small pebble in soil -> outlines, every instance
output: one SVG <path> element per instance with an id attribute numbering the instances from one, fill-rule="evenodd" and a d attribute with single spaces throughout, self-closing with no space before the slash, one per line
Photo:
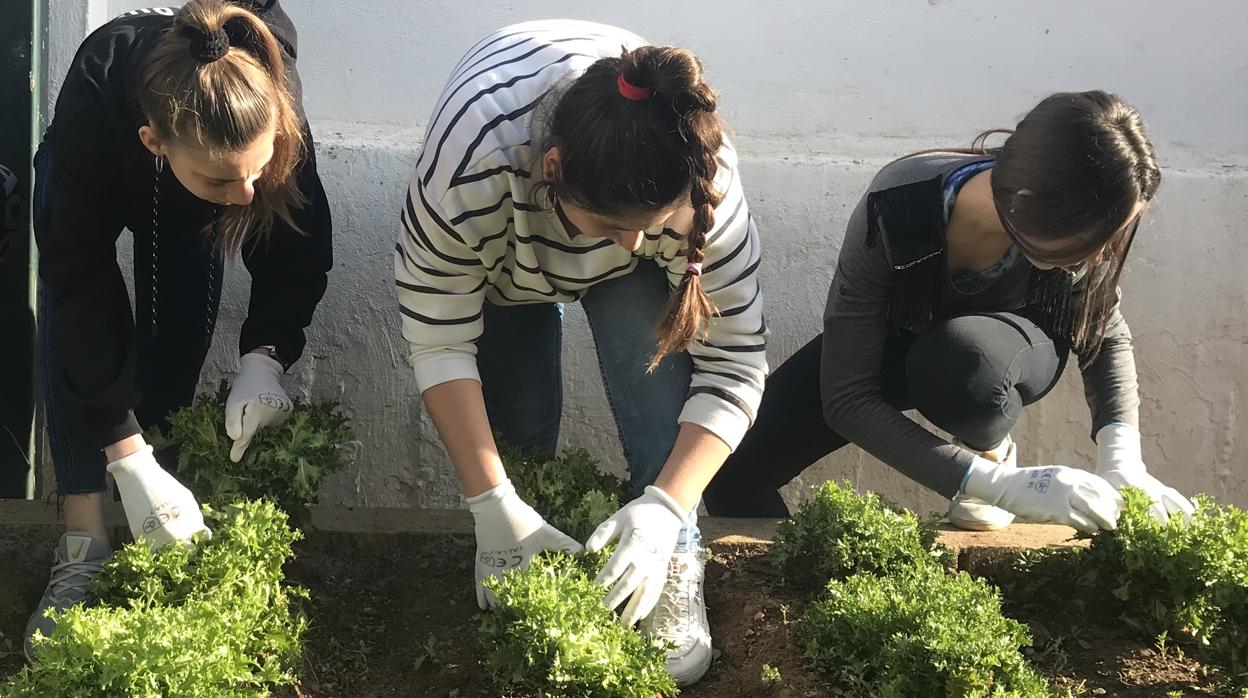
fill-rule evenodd
<path id="1" fill-rule="evenodd" d="M 753 615 L 753 620 L 757 622 L 761 622 L 765 617 L 763 610 L 758 612 Z"/>

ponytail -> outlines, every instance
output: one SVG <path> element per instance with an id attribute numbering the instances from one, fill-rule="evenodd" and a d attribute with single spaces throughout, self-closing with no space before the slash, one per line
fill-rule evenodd
<path id="1" fill-rule="evenodd" d="M 163 140 L 200 147 L 216 154 L 243 150 L 272 129 L 274 133 L 274 154 L 256 184 L 255 197 L 249 206 L 231 206 L 223 211 L 217 222 L 217 246 L 231 254 L 236 253 L 248 235 L 267 235 L 277 218 L 296 229 L 291 212 L 306 203 L 295 179 L 295 169 L 304 154 L 302 124 L 287 86 L 287 74 L 279 44 L 267 25 L 248 9 L 220 0 L 190 0 L 176 12 L 172 29 L 152 48 L 141 70 L 139 100 L 149 124 Z"/>
<path id="2" fill-rule="evenodd" d="M 686 196 L 693 210 L 693 224 L 685 239 L 686 270 L 655 329 L 658 344 L 647 368 L 652 372 L 665 356 L 684 350 L 694 339 L 705 336 L 709 322 L 719 311 L 702 286 L 701 272 L 707 238 L 714 225 L 714 211 L 723 195 L 714 188 L 718 152 L 723 144 L 723 126 L 715 112 L 717 97 L 712 88 L 703 81 L 702 64 L 690 50 L 673 47 L 644 46 L 596 62 L 561 95 L 549 120 L 546 146 L 559 146 L 561 167 L 555 180 L 541 183 L 551 201 L 562 199 L 599 214 L 618 215 L 663 209 Z M 613 163 L 613 167 L 600 167 L 604 161 Z"/>

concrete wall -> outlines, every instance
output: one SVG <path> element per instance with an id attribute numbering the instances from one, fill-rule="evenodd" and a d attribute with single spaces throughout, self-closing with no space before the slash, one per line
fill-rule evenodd
<path id="1" fill-rule="evenodd" d="M 1248 506 L 1248 438 L 1237 414 L 1248 391 L 1247 247 L 1240 242 L 1248 209 L 1248 57 L 1238 32 L 1248 24 L 1248 4 L 1229 0 L 1171 3 L 1131 1 L 1026 3 L 985 0 L 907 0 L 889 3 L 724 1 L 713 5 L 642 0 L 634 3 L 379 0 L 365 4 L 284 0 L 301 31 L 300 67 L 326 185 L 335 206 L 337 263 L 305 356 L 289 382 L 295 392 L 343 399 L 363 443 L 356 468 L 327 485 L 324 500 L 348 505 L 458 507 L 457 486 L 404 363 L 389 268 L 399 206 L 428 114 L 450 68 L 474 40 L 503 24 L 542 17 L 576 16 L 625 25 L 656 42 L 688 45 L 702 56 L 743 155 L 743 178 L 768 249 L 763 266 L 775 366 L 819 331 L 819 316 L 849 211 L 875 169 L 895 155 L 923 147 L 966 143 L 981 128 L 1009 125 L 1051 90 L 1101 88 L 1117 91 L 1139 106 L 1151 130 L 1167 174 L 1139 236 L 1125 280 L 1125 311 L 1136 335 L 1142 386 L 1145 454 L 1155 471 L 1184 491 L 1203 491 Z M 622 464 L 584 319 L 573 307 L 565 347 L 565 442 L 594 448 L 617 470 Z M 1094 455 L 1077 375 L 1069 375 L 1055 394 L 1028 410 L 1016 433 L 1026 462 L 1090 466 Z M 792 490 L 826 477 L 847 477 L 918 509 L 940 508 L 941 501 L 852 447 L 807 472 Z M 89 0 L 85 3 L 53 3 L 52 71 L 61 71 L 87 26 L 143 4 L 129 0 Z M 246 273 L 233 269 L 205 384 L 229 374 L 247 292 Z"/>

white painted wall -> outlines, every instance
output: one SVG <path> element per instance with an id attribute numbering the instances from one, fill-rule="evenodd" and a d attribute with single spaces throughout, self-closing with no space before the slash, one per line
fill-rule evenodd
<path id="1" fill-rule="evenodd" d="M 540 0 L 372 0 L 367 2 L 281 1 L 300 28 L 300 71 L 306 86 L 308 111 L 319 119 L 423 125 L 453 64 L 475 40 L 508 23 L 553 17 L 577 17 L 625 26 L 654 42 L 686 45 L 698 51 L 723 98 L 725 117 L 740 133 L 787 137 L 821 146 L 833 139 L 915 137 L 960 143 L 978 128 L 1012 123 L 1044 94 L 1060 90 L 1110 88 L 1128 97 L 1146 115 L 1156 141 L 1214 154 L 1248 152 L 1248 89 L 1248 51 L 1241 37 L 1248 24 L 1248 4 L 1234 0 L 1127 0 L 1026 2 L 1022 0 L 722 0 L 715 2 Z M 153 4 L 151 0 L 107 0 L 112 14 Z"/>
<path id="2" fill-rule="evenodd" d="M 306 354 L 290 384 L 316 397 L 340 397 L 353 415 L 363 446 L 357 467 L 326 487 L 325 501 L 350 505 L 453 507 L 461 500 L 404 362 L 389 268 L 398 210 L 425 122 L 449 69 L 470 44 L 499 25 L 542 17 L 575 16 L 623 25 L 657 42 L 688 45 L 702 56 L 743 155 L 743 177 L 768 248 L 763 271 L 774 338 L 769 357 L 777 364 L 815 334 L 846 218 L 874 170 L 896 154 L 934 145 L 964 144 L 981 128 L 1010 125 L 1042 96 L 1055 90 L 1105 88 L 1120 92 L 1143 112 L 1166 170 L 1165 182 L 1136 243 L 1125 283 L 1125 311 L 1138 340 L 1146 456 L 1154 469 L 1185 491 L 1201 491 L 1248 506 L 1248 435 L 1237 414 L 1248 392 L 1247 247 L 1242 242 L 1248 205 L 1248 55 L 1240 35 L 1248 22 L 1248 5 L 1237 0 L 1060 2 L 1032 3 L 985 0 L 899 0 L 892 2 L 749 2 L 685 3 L 644 0 L 631 3 L 377 0 L 366 4 L 283 0 L 301 31 L 300 68 L 325 182 L 335 208 L 337 263 Z M 621 462 L 584 319 L 574 307 L 566 345 L 564 441 L 596 449 L 617 469 Z M 1073 374 L 1044 402 L 1028 410 L 1017 432 L 1025 461 L 1089 466 L 1094 455 L 1078 380 Z M 918 509 L 938 508 L 941 501 L 851 447 L 813 469 L 793 488 L 826 477 L 847 477 Z M 150 4 L 129 0 L 51 1 L 53 20 L 50 54 L 71 57 L 82 30 L 103 18 Z M 246 273 L 233 269 L 206 383 L 230 371 L 247 292 Z M 53 61 L 50 70 L 64 70 L 65 58 Z"/>

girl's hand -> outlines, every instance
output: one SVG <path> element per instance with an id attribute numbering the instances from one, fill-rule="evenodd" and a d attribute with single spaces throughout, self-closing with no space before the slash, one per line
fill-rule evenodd
<path id="1" fill-rule="evenodd" d="M 1120 494 L 1104 479 L 1092 473 L 1061 465 L 1013 468 L 976 456 L 968 473 L 963 492 L 1006 510 L 1029 522 L 1062 524 L 1072 526 L 1086 533 L 1093 533 L 1101 529 L 1114 529 L 1124 503 Z"/>
<path id="2" fill-rule="evenodd" d="M 1165 485 L 1147 471 L 1143 461 L 1139 430 L 1132 425 L 1116 422 L 1104 426 L 1097 432 L 1098 460 L 1096 472 L 1117 489 L 1133 487 L 1143 490 L 1152 500 L 1152 513 L 1159 522 L 1166 523 L 1172 515 L 1181 514 L 1188 523 L 1195 510 L 1192 502 L 1173 488 Z"/>
<path id="3" fill-rule="evenodd" d="M 483 610 L 497 603 L 494 595 L 484 588 L 482 581 L 491 576 L 501 576 L 511 569 L 527 567 L 532 557 L 543 550 L 560 550 L 571 553 L 581 552 L 581 544 L 544 521 L 543 517 L 520 498 L 509 479 L 484 492 L 466 499 L 474 519 L 476 540 L 475 583 L 478 605 Z"/>
<path id="4" fill-rule="evenodd" d="M 282 364 L 265 354 L 251 352 L 240 358 L 240 369 L 226 401 L 226 433 L 234 442 L 230 455 L 232 462 L 240 461 L 259 427 L 280 424 L 289 418 L 293 408 L 293 404 L 280 384 L 279 378 L 283 371 Z"/>
<path id="5" fill-rule="evenodd" d="M 190 491 L 162 468 L 153 455 L 152 446 L 144 445 L 141 449 L 109 464 L 107 469 L 114 477 L 134 540 L 150 540 L 154 549 L 176 540 L 187 540 L 197 533 L 212 534 L 205 524 L 199 505 Z"/>
<path id="6" fill-rule="evenodd" d="M 621 542 L 595 580 L 611 588 L 603 602 L 611 609 L 630 599 L 622 612 L 621 621 L 628 627 L 652 613 L 667 580 L 669 565 L 677 542 L 679 531 L 685 524 L 689 512 L 681 513 L 679 505 L 662 489 L 652 485 L 645 488 L 644 494 L 623 507 L 598 527 L 586 543 L 588 552 L 598 552 L 617 539 Z"/>

